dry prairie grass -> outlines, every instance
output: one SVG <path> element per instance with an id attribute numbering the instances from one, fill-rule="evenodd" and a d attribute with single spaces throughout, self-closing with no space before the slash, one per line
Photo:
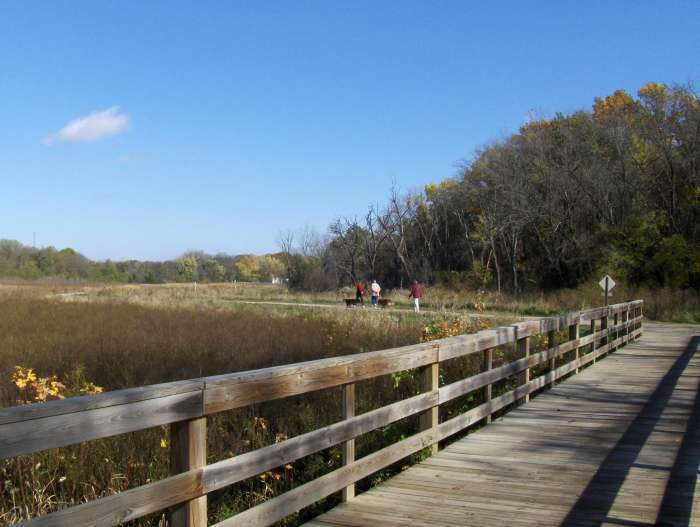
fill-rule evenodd
<path id="1" fill-rule="evenodd" d="M 354 290 L 348 287 L 334 292 L 310 293 L 291 291 L 284 285 L 242 283 L 201 284 L 195 289 L 192 284 L 140 285 L 87 288 L 86 300 L 124 301 L 159 306 L 185 305 L 230 308 L 232 301 L 256 301 L 327 305 L 341 307 L 345 298 L 354 297 Z M 564 289 L 547 292 L 527 292 L 516 295 L 467 289 L 457 290 L 437 286 L 424 288 L 423 308 L 427 312 L 487 313 L 507 316 L 543 316 L 601 306 L 604 301 L 599 286 L 592 281 L 575 289 Z M 700 323 L 700 293 L 693 290 L 632 288 L 619 283 L 613 292 L 610 303 L 641 299 L 645 300 L 645 316 L 653 320 Z M 383 291 L 383 296 L 393 301 L 397 309 L 412 309 L 412 302 L 408 297 L 408 290 L 396 289 Z"/>
<path id="2" fill-rule="evenodd" d="M 467 291 L 459 292 L 428 288 L 426 303 L 435 310 L 419 314 L 397 310 L 349 309 L 303 309 L 290 306 L 231 304 L 230 299 L 338 304 L 353 291 L 310 295 L 291 293 L 284 287 L 253 284 L 200 284 L 195 294 L 193 284 L 150 286 L 90 286 L 67 284 L 32 286 L 14 284 L 0 289 L 0 406 L 13 405 L 19 400 L 17 388 L 8 380 L 16 364 L 33 368 L 41 378 L 53 376 L 73 386 L 77 368 L 84 379 L 108 390 L 249 369 L 398 346 L 479 329 L 486 323 L 446 312 L 472 308 L 542 315 L 600 305 L 600 292 L 595 287 L 516 297 Z M 0 462 L 0 524 L 15 522 L 165 477 L 168 471 L 168 429 L 159 428 Z M 212 416 L 208 420 L 208 462 L 213 462 L 330 424 L 341 417 L 340 390 L 326 390 Z M 333 448 L 210 495 L 210 519 L 215 522 L 340 466 L 340 449 Z M 416 371 L 358 383 L 358 411 L 366 411 L 415 394 L 420 390 Z M 692 311 L 699 304 L 692 294 L 667 291 L 644 294 L 646 315 L 659 318 Z M 364 455 L 417 430 L 416 419 L 408 419 L 361 437 L 357 442 L 358 456 Z M 442 384 L 478 373 L 481 357 L 469 357 L 449 362 L 441 370 Z M 453 416 L 479 403 L 480 394 L 474 393 L 441 408 L 442 418 Z M 282 523 L 293 525 L 334 504 L 338 497 L 332 497 Z M 505 346 L 494 354 L 495 365 L 513 358 L 514 350 Z M 392 291 L 387 294 L 401 307 L 408 304 L 407 291 Z M 361 484 L 361 488 L 401 467 L 391 467 Z M 618 302 L 638 294 L 620 288 L 614 300 Z M 137 525 L 157 525 L 163 518 L 156 516 L 137 521 Z M 494 387 L 495 394 L 517 382 L 511 378 Z M 513 317 L 488 320 L 489 325 L 501 325 Z M 540 341 L 533 343 L 533 351 L 545 345 Z M 544 373 L 546 366 L 532 373 Z"/>
<path id="3" fill-rule="evenodd" d="M 32 368 L 38 377 L 55 378 L 68 386 L 90 382 L 110 390 L 412 344 L 425 338 L 426 325 L 436 324 L 430 335 L 458 326 L 460 331 L 471 331 L 483 326 L 469 318 L 445 320 L 439 316 L 418 316 L 408 313 L 373 310 L 263 311 L 256 309 L 212 309 L 173 300 L 184 287 L 169 287 L 167 292 L 156 291 L 166 299 L 143 306 L 141 301 L 111 301 L 105 294 L 102 302 L 65 302 L 61 297 L 45 298 L 55 290 L 4 291 L 0 299 L 0 405 L 9 407 L 24 398 L 10 379 L 16 365 Z M 168 429 L 158 428 L 0 462 L 0 523 L 13 523 L 74 504 L 131 488 L 168 475 Z M 324 426 L 341 418 L 340 390 L 326 390 L 209 417 L 208 438 L 209 462 L 222 459 Z M 339 449 L 333 448 L 211 495 L 210 519 L 221 519 L 339 466 Z M 358 406 L 364 411 L 417 393 L 420 387 L 414 374 L 396 378 L 387 376 L 358 384 Z M 372 451 L 416 429 L 416 420 L 408 419 L 358 440 L 359 455 Z M 292 524 L 335 502 L 333 497 L 285 523 Z M 153 526 L 163 519 L 157 515 L 135 523 Z M 204 288 L 213 297 L 220 293 L 219 287 Z"/>

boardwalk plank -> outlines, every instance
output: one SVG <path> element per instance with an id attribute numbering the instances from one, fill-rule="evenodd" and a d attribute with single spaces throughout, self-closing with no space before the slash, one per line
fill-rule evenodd
<path id="1" fill-rule="evenodd" d="M 697 440 L 700 358 L 690 346 L 700 343 L 699 326 L 646 324 L 643 338 L 627 345 L 480 430 L 450 444 L 434 456 L 306 524 L 317 527 L 359 527 L 380 525 L 443 526 L 460 525 L 505 526 L 565 525 L 571 527 L 635 525 L 654 525 L 658 521 L 673 521 L 680 525 L 700 525 L 700 485 L 696 482 L 700 445 Z"/>

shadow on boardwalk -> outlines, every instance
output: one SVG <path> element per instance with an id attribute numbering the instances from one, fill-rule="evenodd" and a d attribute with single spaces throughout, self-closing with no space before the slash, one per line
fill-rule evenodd
<path id="1" fill-rule="evenodd" d="M 680 379 L 700 345 L 700 336 L 694 336 L 684 350 L 661 380 L 657 387 L 623 435 L 606 457 L 562 524 L 569 527 L 602 523 L 631 526 L 686 526 L 690 525 L 700 454 L 700 391 L 696 386 L 692 412 L 674 463 L 670 470 L 670 474 L 655 524 L 607 517 L 631 468 L 669 403 Z M 667 467 L 645 467 L 667 470 Z"/>

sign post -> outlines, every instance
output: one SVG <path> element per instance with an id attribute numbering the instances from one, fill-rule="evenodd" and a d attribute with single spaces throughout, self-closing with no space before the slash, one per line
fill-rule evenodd
<path id="1" fill-rule="evenodd" d="M 614 288 L 616 284 L 614 280 L 610 276 L 606 274 L 599 282 L 600 287 L 602 288 L 604 292 L 603 294 L 605 298 L 605 306 L 608 306 L 608 299 L 611 294 L 612 289 Z"/>

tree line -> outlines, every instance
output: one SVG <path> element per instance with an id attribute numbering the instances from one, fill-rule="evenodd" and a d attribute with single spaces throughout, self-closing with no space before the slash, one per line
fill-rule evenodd
<path id="1" fill-rule="evenodd" d="M 0 240 L 0 277 L 10 277 L 24 279 L 35 279 L 53 277 L 69 280 L 95 282 L 136 283 L 157 283 L 178 282 L 271 281 L 275 279 L 283 280 L 286 272 L 280 255 L 230 255 L 224 254 L 210 255 L 201 251 L 190 251 L 175 260 L 159 261 L 141 261 L 137 260 L 117 261 L 93 261 L 71 248 L 59 249 L 53 247 L 33 248 L 14 240 Z"/>
<path id="2" fill-rule="evenodd" d="M 257 281 L 286 280 L 293 289 L 325 290 L 376 278 L 386 287 L 402 287 L 413 279 L 455 287 L 480 288 L 514 292 L 576 286 L 600 272 L 608 272 L 631 284 L 658 287 L 700 288 L 700 103 L 692 87 L 651 83 L 640 88 L 635 97 L 622 90 L 595 99 L 591 109 L 545 119 L 531 119 L 509 137 L 480 148 L 470 160 L 461 162 L 455 175 L 421 189 L 405 192 L 392 188 L 384 205 L 371 204 L 364 215 L 337 217 L 322 235 L 310 228 L 279 233 L 279 252 L 267 256 L 213 254 L 191 251 L 170 262 L 93 262 L 71 249 L 29 248 L 14 241 L 0 240 L 0 276 L 31 278 L 54 276 L 85 280 L 151 283 L 186 281 Z"/>
<path id="3" fill-rule="evenodd" d="M 632 284 L 700 288 L 700 103 L 692 87 L 650 83 L 639 89 L 635 98 L 621 89 L 608 96 L 596 98 L 591 109 L 527 122 L 512 136 L 479 149 L 470 161 L 461 163 L 456 175 L 418 191 L 401 194 L 393 188 L 384 207 L 370 206 L 363 217 L 341 217 L 331 224 L 324 267 L 346 284 L 362 278 L 377 278 L 390 286 L 400 286 L 410 279 L 518 292 L 527 289 L 547 289 L 576 286 L 600 271 L 610 272 Z"/>

